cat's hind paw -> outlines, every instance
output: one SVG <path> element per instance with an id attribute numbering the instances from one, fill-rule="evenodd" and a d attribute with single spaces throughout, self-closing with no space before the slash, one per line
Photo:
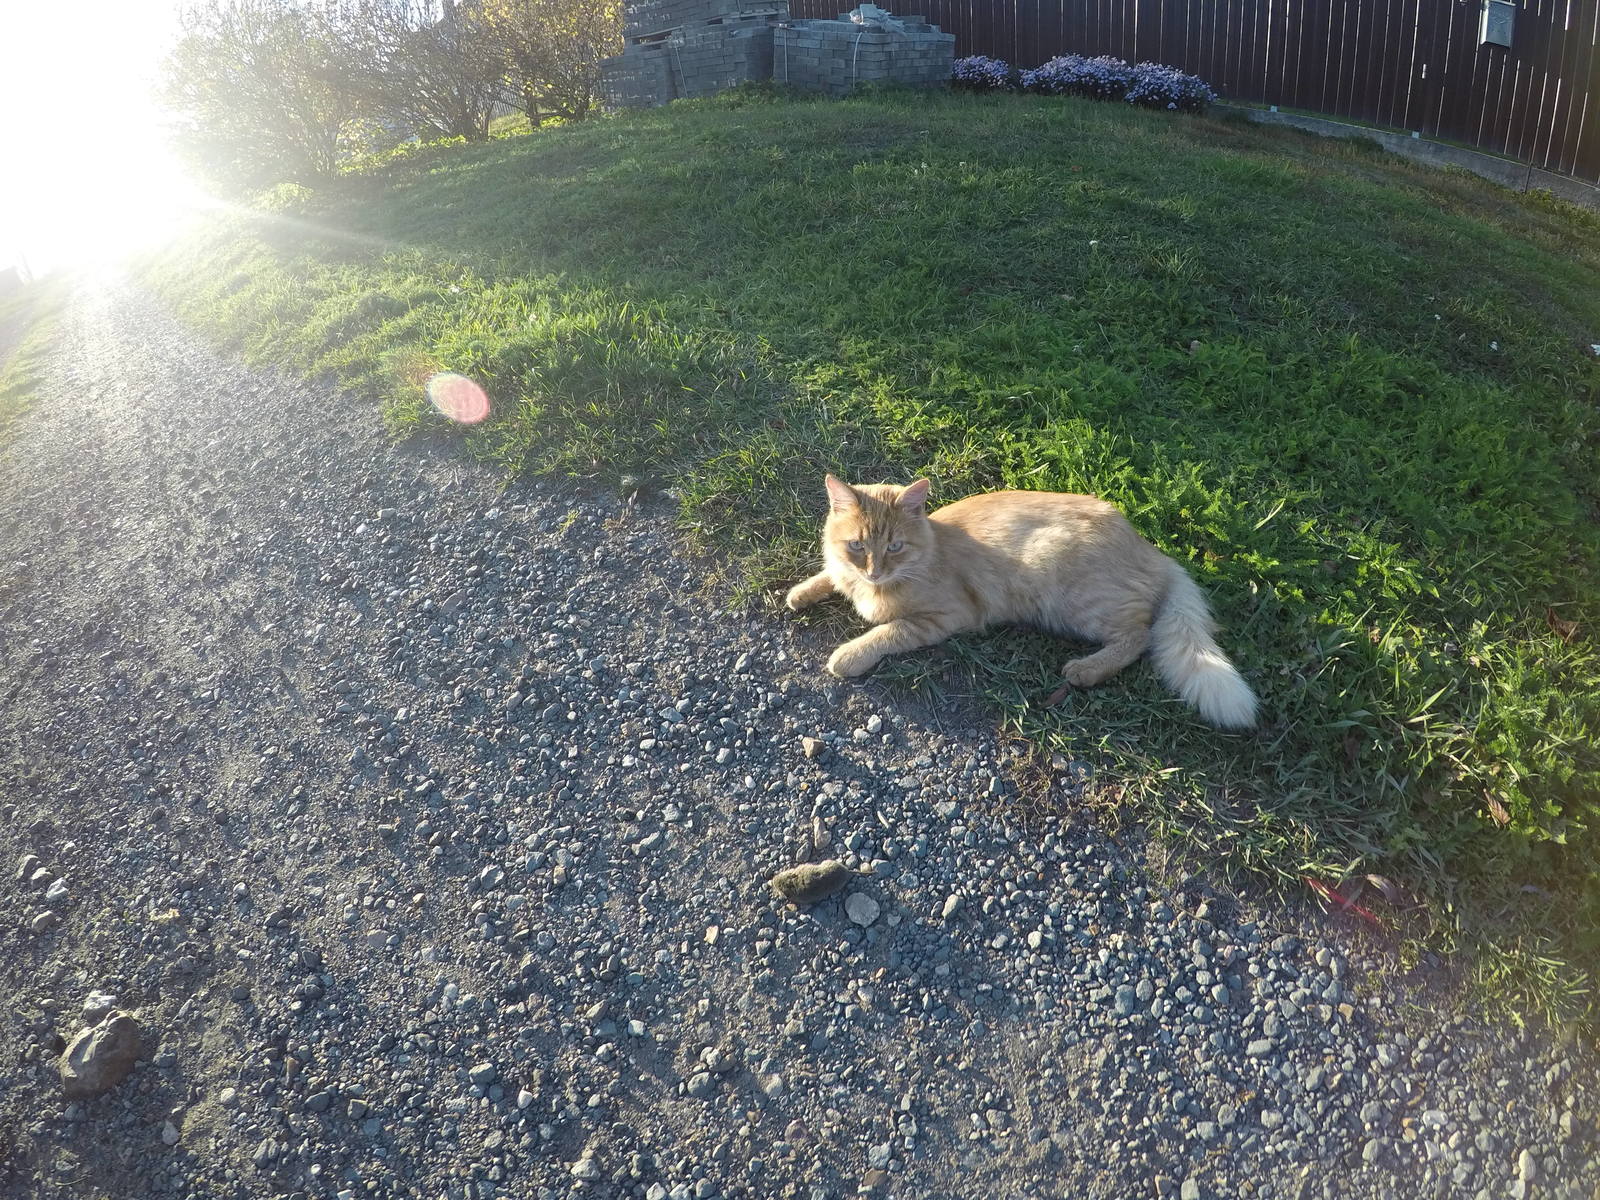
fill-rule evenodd
<path id="1" fill-rule="evenodd" d="M 1100 664 L 1090 662 L 1091 655 L 1078 659 L 1070 660 L 1063 665 L 1060 673 L 1067 684 L 1073 687 L 1087 688 L 1096 686 L 1104 681 L 1107 673 Z"/>

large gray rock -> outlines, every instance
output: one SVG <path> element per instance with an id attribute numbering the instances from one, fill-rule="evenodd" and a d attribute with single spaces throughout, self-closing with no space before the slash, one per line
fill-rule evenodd
<path id="1" fill-rule="evenodd" d="M 877 919 L 881 911 L 879 903 L 872 897 L 864 893 L 856 892 L 846 898 L 844 906 L 847 915 L 851 921 L 863 927 L 871 926 Z"/>
<path id="2" fill-rule="evenodd" d="M 61 1060 L 60 1071 L 65 1096 L 72 1099 L 90 1098 L 101 1095 L 115 1087 L 129 1074 L 140 1053 L 140 1026 L 128 1013 L 112 1010 L 96 1025 L 83 1029 L 71 1042 Z"/>

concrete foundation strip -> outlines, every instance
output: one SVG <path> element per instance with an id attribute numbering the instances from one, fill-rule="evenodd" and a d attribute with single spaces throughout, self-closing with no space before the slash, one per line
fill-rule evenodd
<path id="1" fill-rule="evenodd" d="M 1223 111 L 1241 113 L 1256 123 L 1287 126 L 1328 137 L 1372 139 L 1388 151 L 1417 162 L 1435 166 L 1456 166 L 1519 192 L 1542 189 L 1573 203 L 1600 212 L 1600 187 L 1528 164 L 1426 138 L 1307 115 L 1286 113 L 1235 103 L 1220 102 L 1212 106 Z"/>

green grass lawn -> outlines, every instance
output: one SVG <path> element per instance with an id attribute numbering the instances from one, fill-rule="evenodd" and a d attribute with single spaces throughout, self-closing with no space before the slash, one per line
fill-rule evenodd
<path id="1" fill-rule="evenodd" d="M 0 436 L 4 435 L 11 422 L 24 411 L 42 378 L 46 348 L 68 294 L 68 285 L 62 280 L 50 280 L 30 285 L 0 301 Z"/>
<path id="2" fill-rule="evenodd" d="M 152 266 L 151 276 L 190 318 L 251 358 L 327 373 L 387 404 L 397 429 L 437 424 L 420 386 L 436 370 L 464 372 L 488 387 L 497 415 L 462 439 L 512 468 L 614 481 L 635 474 L 676 489 L 685 521 L 734 576 L 766 584 L 797 577 L 811 561 L 825 469 L 863 481 L 932 475 L 937 500 L 997 486 L 1095 492 L 1118 502 L 1142 532 L 1185 563 L 1213 596 L 1225 644 L 1262 696 L 1266 725 L 1250 736 L 1207 729 L 1140 668 L 1053 708 L 1044 705 L 1067 649 L 1033 635 L 987 634 L 897 662 L 886 674 L 904 686 L 981 695 L 1030 739 L 1099 763 L 1100 796 L 1124 803 L 1196 859 L 1288 881 L 1382 872 L 1426 904 L 1410 914 L 1366 895 L 1399 931 L 1482 950 L 1469 960 L 1513 1003 L 1593 1016 L 1587 976 L 1600 946 L 1600 703 L 1597 421 L 1600 375 L 1600 219 L 1572 208 L 1295 131 L 1050 98 L 883 95 L 832 103 L 737 97 L 608 119 L 474 148 L 446 147 L 228 221 Z"/>

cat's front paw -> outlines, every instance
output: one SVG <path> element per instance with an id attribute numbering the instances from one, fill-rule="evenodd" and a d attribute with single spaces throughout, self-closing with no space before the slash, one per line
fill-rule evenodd
<path id="1" fill-rule="evenodd" d="M 881 660 L 881 656 L 869 650 L 865 650 L 851 643 L 846 643 L 835 650 L 828 661 L 827 668 L 831 674 L 841 678 L 851 678 L 865 674 L 874 668 Z"/>
<path id="2" fill-rule="evenodd" d="M 819 598 L 806 582 L 794 586 L 786 593 L 785 604 L 790 611 L 799 611 L 816 603 Z"/>

